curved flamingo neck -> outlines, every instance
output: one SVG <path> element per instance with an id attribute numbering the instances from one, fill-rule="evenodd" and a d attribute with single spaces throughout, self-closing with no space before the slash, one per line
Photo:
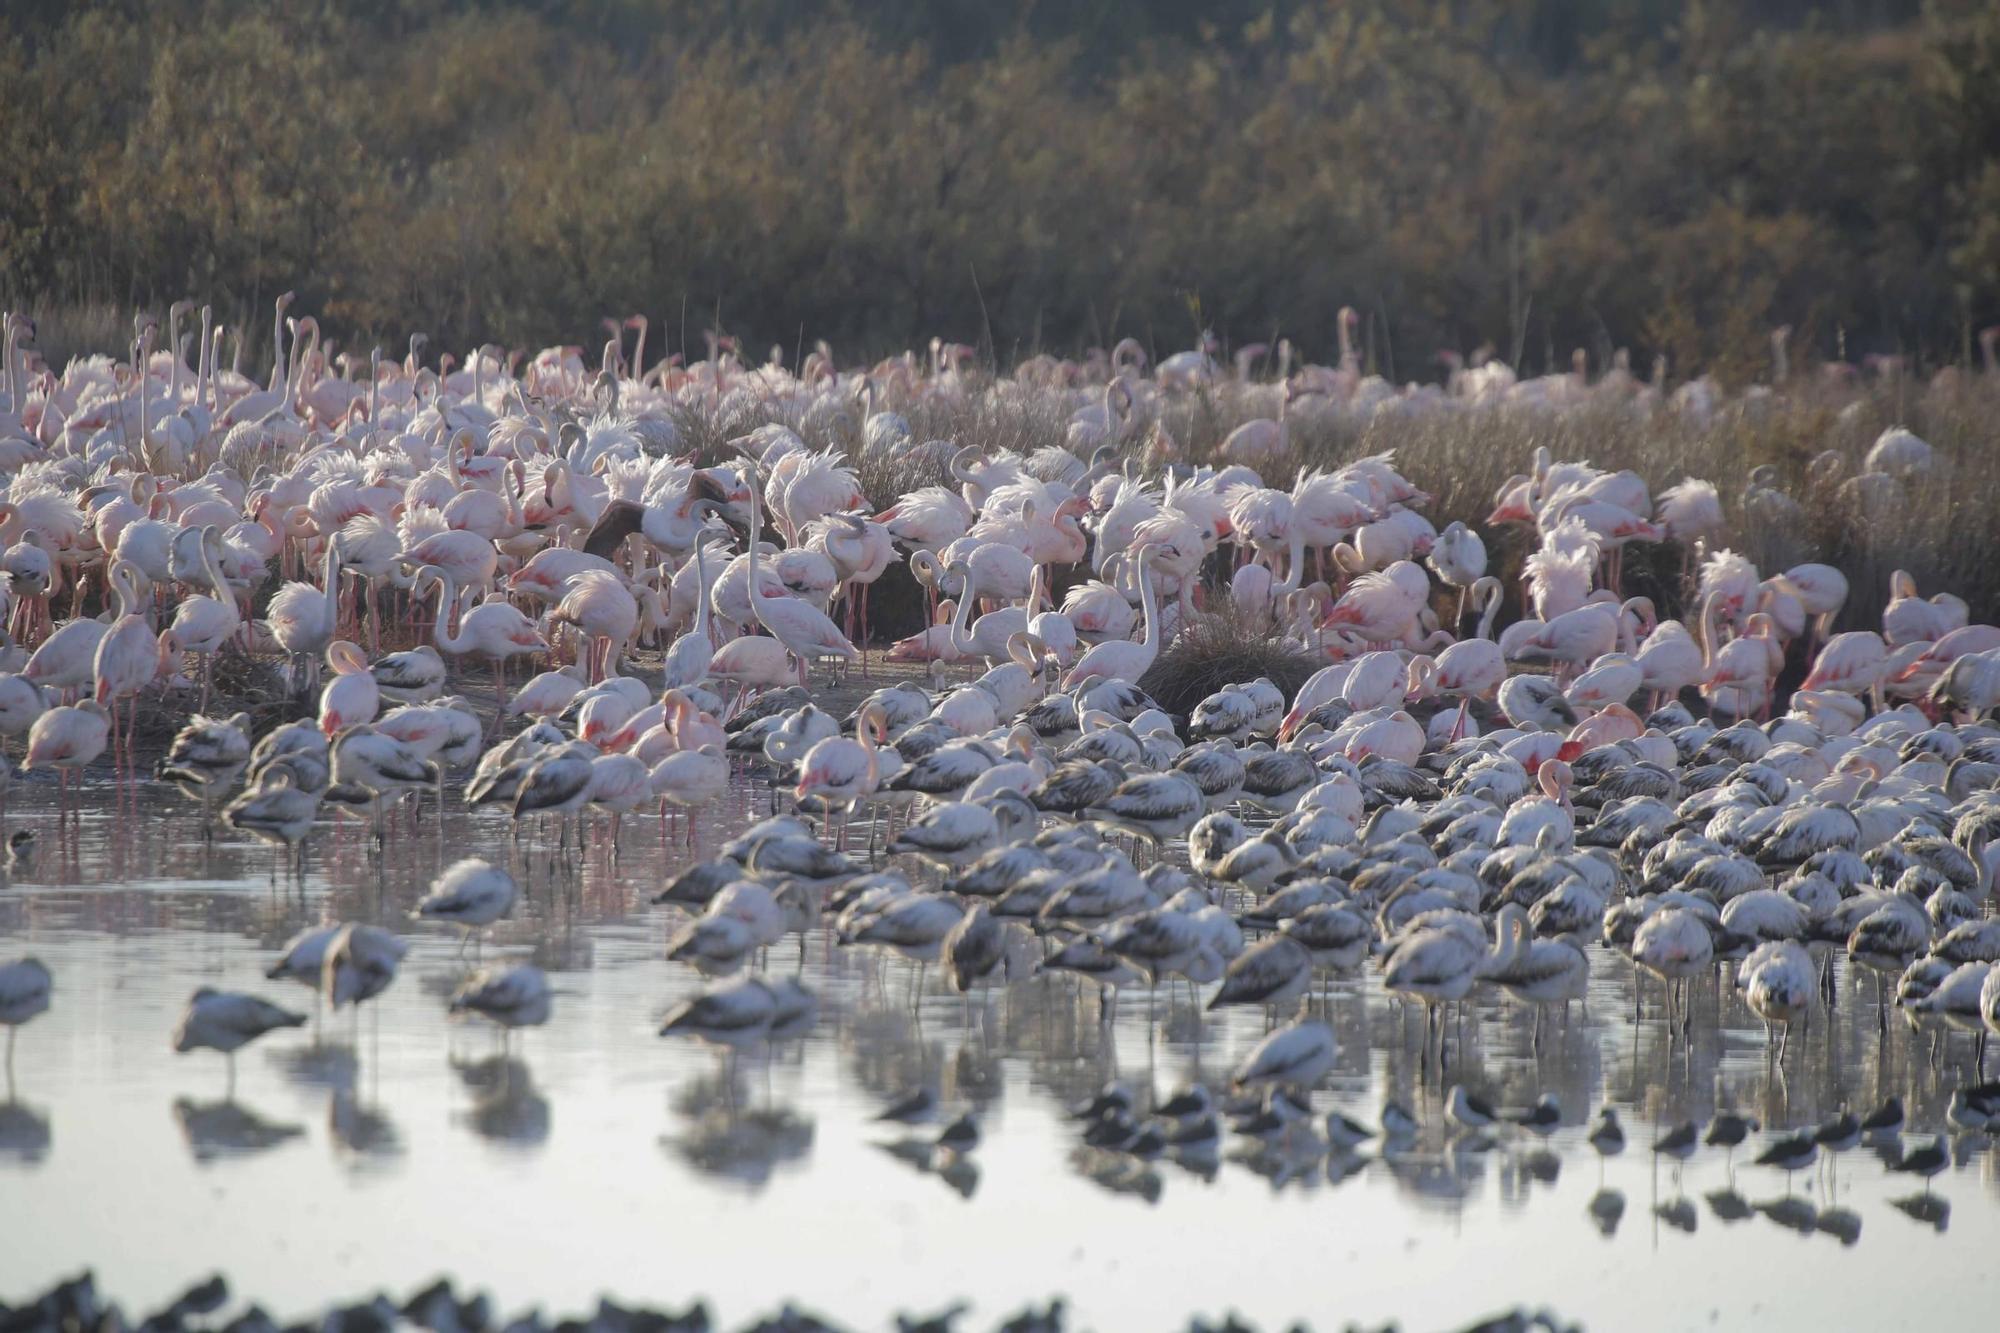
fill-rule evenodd
<path id="1" fill-rule="evenodd" d="M 694 557 L 697 571 L 698 601 L 694 631 L 698 635 L 705 638 L 709 635 L 712 614 L 710 592 L 705 572 L 703 545 L 698 536 L 694 550 Z"/>
<path id="2" fill-rule="evenodd" d="M 1152 653 L 1157 653 L 1160 645 L 1161 628 L 1157 596 L 1151 573 L 1151 558 L 1149 553 L 1138 561 L 1136 567 L 1139 580 L 1145 626 L 1143 645 Z"/>
<path id="3" fill-rule="evenodd" d="M 1485 602 L 1478 628 L 1477 637 L 1481 639 L 1492 640 L 1494 625 L 1504 597 L 1504 587 L 1496 581 L 1485 593 Z"/>
<path id="4" fill-rule="evenodd" d="M 216 600 L 226 607 L 234 608 L 234 597 L 227 585 L 219 564 L 204 533 L 200 546 L 202 568 L 206 580 L 214 592 Z"/>
<path id="5" fill-rule="evenodd" d="M 449 573 L 438 569 L 436 576 L 439 586 L 440 594 L 434 629 L 434 640 L 438 648 L 455 653 L 462 652 L 470 645 L 462 632 L 456 639 L 450 633 L 450 613 L 457 599 L 457 590 Z"/>
<path id="6" fill-rule="evenodd" d="M 1721 596 L 1720 592 L 1711 592 L 1703 603 L 1700 620 L 1702 635 L 1703 667 L 1705 671 L 1713 666 L 1716 649 L 1716 640 L 1719 634 L 1719 618 L 1717 614 Z"/>
<path id="7" fill-rule="evenodd" d="M 1286 575 L 1273 589 L 1274 596 L 1281 596 L 1291 593 L 1298 587 L 1302 573 L 1304 547 L 1303 526 L 1295 520 L 1292 524 L 1288 549 L 1288 563 Z"/>
<path id="8" fill-rule="evenodd" d="M 749 602 L 755 619 L 775 636 L 778 632 L 767 617 L 758 575 L 758 550 L 761 534 L 761 503 L 753 493 L 751 504 L 751 528 L 749 542 Z"/>
<path id="9" fill-rule="evenodd" d="M 972 570 L 969 564 L 964 569 L 964 584 L 954 618 L 950 626 L 950 637 L 953 649 L 962 654 L 973 652 L 976 642 L 970 631 L 970 610 L 976 595 L 976 587 Z"/>
<path id="10" fill-rule="evenodd" d="M 339 558 L 338 537 L 329 538 L 323 561 L 323 592 L 325 609 L 330 627 L 337 625 Z M 204 548 L 204 560 L 207 555 Z"/>

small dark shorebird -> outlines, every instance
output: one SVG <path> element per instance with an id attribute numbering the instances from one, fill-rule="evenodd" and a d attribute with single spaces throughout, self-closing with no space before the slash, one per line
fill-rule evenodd
<path id="1" fill-rule="evenodd" d="M 943 1130 L 936 1141 L 936 1147 L 941 1150 L 960 1155 L 968 1153 L 977 1148 L 980 1142 L 980 1130 L 973 1114 L 969 1111 L 961 1115 Z"/>
<path id="2" fill-rule="evenodd" d="M 1698 1142 L 1698 1127 L 1694 1121 L 1688 1120 L 1680 1123 L 1655 1142 L 1653 1148 L 1655 1154 L 1669 1156 L 1682 1161 L 1691 1156 Z"/>
<path id="3" fill-rule="evenodd" d="M 1818 1158 L 1819 1146 L 1812 1132 L 1804 1131 L 1778 1139 L 1771 1143 L 1756 1159 L 1757 1164 L 1775 1167 L 1791 1173 L 1811 1165 Z"/>
<path id="4" fill-rule="evenodd" d="M 1951 1162 L 1950 1150 L 1943 1136 L 1939 1135 L 1923 1146 L 1903 1151 L 1890 1169 L 1900 1173 L 1917 1174 L 1925 1178 L 1928 1193 L 1930 1180 L 1947 1168 Z"/>
<path id="5" fill-rule="evenodd" d="M 1899 1097 L 1893 1095 L 1860 1122 L 1860 1128 L 1866 1135 L 1886 1137 L 1898 1133 L 1905 1123 L 1905 1110 Z"/>
<path id="6" fill-rule="evenodd" d="M 1721 1112 L 1715 1117 L 1704 1140 L 1710 1146 L 1721 1146 L 1725 1148 L 1728 1160 L 1733 1162 L 1733 1150 L 1744 1142 L 1748 1134 L 1761 1128 L 1756 1118 L 1742 1116 L 1731 1112 Z"/>
<path id="7" fill-rule="evenodd" d="M 1862 1131 L 1861 1122 L 1851 1110 L 1842 1113 L 1820 1124 L 1814 1131 L 1815 1142 L 1828 1153 L 1841 1153 L 1860 1143 Z"/>
<path id="8" fill-rule="evenodd" d="M 1523 1110 L 1509 1113 L 1504 1117 L 1509 1121 L 1538 1134 L 1547 1134 L 1559 1126 L 1562 1118 L 1560 1104 L 1552 1094 L 1542 1094 L 1532 1106 Z"/>
<path id="9" fill-rule="evenodd" d="M 1589 1141 L 1600 1156 L 1613 1156 L 1623 1152 L 1626 1140 L 1625 1133 L 1613 1107 L 1605 1104 L 1599 1111 L 1598 1118 L 1589 1135 Z"/>
<path id="10" fill-rule="evenodd" d="M 1447 1107 L 1448 1117 L 1460 1126 L 1469 1129 L 1482 1129 L 1492 1126 L 1499 1118 L 1493 1107 L 1483 1099 L 1467 1091 L 1462 1084 L 1453 1088 Z"/>

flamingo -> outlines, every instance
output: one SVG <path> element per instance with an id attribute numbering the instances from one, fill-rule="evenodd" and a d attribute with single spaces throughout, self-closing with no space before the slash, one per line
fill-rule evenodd
<path id="1" fill-rule="evenodd" d="M 109 716 L 97 700 L 87 699 L 82 704 L 49 711 L 34 721 L 28 732 L 28 759 L 21 770 L 54 769 L 62 776 L 62 786 L 67 794 L 71 773 L 84 769 L 105 751 L 112 729 Z"/>
<path id="2" fill-rule="evenodd" d="M 552 1014 L 553 991 L 544 972 L 535 965 L 523 963 L 496 970 L 483 970 L 460 984 L 451 997 L 449 1009 L 452 1014 L 474 1014 L 500 1026 L 504 1035 L 513 1029 L 544 1024 Z"/>
<path id="3" fill-rule="evenodd" d="M 570 625 L 578 629 L 590 643 L 586 673 L 590 682 L 619 673 L 621 654 L 638 626 L 639 601 L 615 574 L 586 570 L 572 578 L 567 590 L 547 619 L 550 625 Z"/>
<path id="4" fill-rule="evenodd" d="M 514 875 L 482 858 L 464 858 L 447 867 L 432 883 L 429 893 L 418 902 L 411 916 L 416 919 L 445 921 L 462 927 L 463 934 L 460 952 L 476 932 L 491 926 L 512 913 L 520 894 Z"/>
<path id="5" fill-rule="evenodd" d="M 1062 678 L 1063 689 L 1071 689 L 1092 678 L 1136 683 L 1157 659 L 1161 645 L 1161 624 L 1156 590 L 1151 575 L 1152 549 L 1141 550 L 1137 563 L 1138 582 L 1141 590 L 1145 631 L 1143 639 L 1136 643 L 1129 640 L 1108 640 L 1097 643 L 1084 653 Z"/>
<path id="6" fill-rule="evenodd" d="M 1736 982 L 1751 1009 L 1768 1027 L 1772 1022 L 1782 1024 L 1784 1031 L 1777 1049 L 1777 1060 L 1783 1063 L 1792 1025 L 1805 1015 L 1819 987 L 1818 970 L 1802 945 L 1790 939 L 1763 943 L 1741 964 Z"/>
<path id="7" fill-rule="evenodd" d="M 798 684 L 805 686 L 808 661 L 821 656 L 832 656 L 851 661 L 858 655 L 854 647 L 825 614 L 796 597 L 767 595 L 758 579 L 757 568 L 761 506 L 753 504 L 749 548 L 749 600 L 753 615 L 797 660 Z"/>
<path id="8" fill-rule="evenodd" d="M 663 800 L 690 811 L 714 800 L 726 788 L 728 780 L 728 763 L 720 747 L 713 744 L 705 744 L 695 749 L 682 749 L 663 758 L 651 769 L 649 779 L 652 791 Z M 695 822 L 691 815 L 687 820 L 687 843 L 691 847 L 695 844 L 696 832 Z"/>
<path id="9" fill-rule="evenodd" d="M 193 538 L 204 580 L 213 595 L 182 598 L 172 623 L 172 632 L 182 651 L 201 656 L 203 686 L 198 710 L 207 709 L 212 683 L 212 658 L 237 632 L 241 623 L 234 595 L 223 576 L 216 559 L 218 529 L 211 525 L 198 530 L 188 529 L 182 534 Z"/>
<path id="10" fill-rule="evenodd" d="M 1428 563 L 1444 583 L 1459 590 L 1458 608 L 1453 620 L 1454 629 L 1463 622 L 1469 601 L 1480 583 L 1486 576 L 1488 557 L 1484 543 L 1475 531 L 1462 522 L 1452 522 L 1441 534 L 1428 556 Z"/>
<path id="11" fill-rule="evenodd" d="M 1809 690 L 1830 690 L 1858 695 L 1874 691 L 1879 699 L 1879 686 L 1887 667 L 1888 648 L 1881 635 L 1866 631 L 1854 631 L 1833 636 L 1819 652 L 1801 688 Z"/>
<path id="12" fill-rule="evenodd" d="M 380 688 L 359 646 L 347 640 L 337 640 L 326 648 L 326 662 L 335 671 L 335 678 L 322 689 L 318 717 L 320 729 L 330 738 L 350 726 L 374 721 L 379 710 Z"/>
<path id="13" fill-rule="evenodd" d="M 800 801 L 814 795 L 844 811 L 839 845 L 844 846 L 847 818 L 856 802 L 872 795 L 881 776 L 876 746 L 888 738 L 883 708 L 873 702 L 864 705 L 856 717 L 854 738 L 832 735 L 819 741 L 804 755 L 795 794 Z"/>
<path id="14" fill-rule="evenodd" d="M 663 688 L 685 687 L 696 684 L 706 677 L 714 657 L 711 599 L 704 592 L 698 596 L 695 621 L 692 630 L 676 639 L 664 655 L 662 664 Z M 696 540 L 692 560 L 697 572 L 697 589 L 707 589 L 708 583 L 702 541 Z"/>
<path id="15" fill-rule="evenodd" d="M 228 1086 L 233 1096 L 235 1077 L 235 1051 L 274 1030 L 304 1026 L 308 1017 L 246 993 L 223 991 L 204 986 L 195 990 L 172 1035 L 173 1050 L 182 1054 L 199 1049 L 212 1049 L 224 1054 L 228 1065 Z"/>
<path id="16" fill-rule="evenodd" d="M 1633 940 L 1632 955 L 1635 965 L 1658 976 L 1668 987 L 1668 1021 L 1670 1030 L 1684 1030 L 1691 1021 L 1687 991 L 1690 978 L 1707 968 L 1713 955 L 1713 937 L 1707 924 L 1696 913 L 1678 906 L 1665 906 L 1645 920 Z M 1677 1020 L 1674 1001 L 1677 986 L 1682 997 Z"/>
<path id="17" fill-rule="evenodd" d="M 1525 919 L 1525 909 L 1511 902 L 1502 908 L 1496 942 L 1488 949 L 1482 933 L 1476 940 L 1467 933 L 1444 924 L 1422 927 L 1399 942 L 1386 961 L 1383 985 L 1390 991 L 1420 999 L 1427 1009 L 1427 1039 L 1438 1006 L 1463 1000 L 1479 978 L 1500 970 L 1513 959 L 1516 922 Z"/>
<path id="18" fill-rule="evenodd" d="M 1323 627 L 1349 626 L 1373 644 L 1386 644 L 1403 638 L 1428 598 L 1431 585 L 1421 568 L 1408 560 L 1398 560 L 1384 570 L 1358 576 L 1321 623 Z"/>
<path id="19" fill-rule="evenodd" d="M 455 601 L 456 589 L 448 572 L 430 567 L 420 577 L 420 583 L 427 580 L 438 589 L 439 596 L 433 642 L 440 651 L 456 656 L 475 655 L 486 657 L 491 663 L 494 675 L 496 704 L 495 727 L 506 710 L 505 662 L 510 656 L 547 650 L 548 645 L 527 617 L 507 603 L 488 600 L 463 614 L 455 635 L 448 628 L 449 611 Z"/>
<path id="20" fill-rule="evenodd" d="M 313 685 L 317 685 L 317 662 L 336 635 L 338 615 L 337 602 L 337 581 L 342 555 L 342 538 L 337 534 L 328 540 L 323 558 L 321 587 L 298 581 L 285 583 L 271 598 L 264 618 L 278 644 L 293 660 L 294 667 L 301 659 L 310 662 L 314 674 Z"/>

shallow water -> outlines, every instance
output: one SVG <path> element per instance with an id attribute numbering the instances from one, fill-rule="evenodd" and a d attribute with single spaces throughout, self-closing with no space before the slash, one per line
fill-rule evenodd
<path id="1" fill-rule="evenodd" d="M 1590 1000 L 1533 1051 L 1528 1010 L 1487 1000 L 1454 1038 L 1443 1086 L 1462 1081 L 1504 1106 L 1555 1093 L 1565 1126 L 1545 1138 L 1511 1130 L 1480 1152 L 1446 1135 L 1439 1078 L 1420 1072 L 1421 1025 L 1367 982 L 1336 983 L 1326 1003 L 1341 1043 L 1340 1066 L 1316 1101 L 1374 1124 L 1386 1094 L 1417 1108 L 1426 1130 L 1406 1152 L 1337 1157 L 1251 1152 L 1231 1139 L 1211 1169 L 1085 1153 L 1065 1112 L 1115 1075 L 1167 1092 L 1193 1077 L 1219 1082 L 1266 1028 L 1261 1013 L 1199 1016 L 1186 997 L 1127 995 L 1114 1025 L 1100 1025 L 1096 992 L 1067 978 L 1036 977 L 968 1006 L 904 963 L 808 939 L 802 969 L 822 1008 L 810 1035 L 731 1066 L 711 1051 L 655 1035 L 661 1014 L 702 983 L 661 953 L 676 913 L 645 901 L 688 857 L 650 816 L 628 817 L 617 861 L 600 830 L 581 857 L 457 808 L 396 827 L 379 859 L 355 819 L 317 828 L 303 889 L 273 883 L 271 850 L 223 836 L 205 845 L 197 809 L 165 788 L 92 785 L 60 837 L 53 789 L 16 782 L 5 822 L 41 833 L 36 863 L 0 892 L 0 959 L 32 951 L 55 973 L 55 1006 L 21 1032 L 9 1100 L 0 1109 L 0 1198 L 8 1202 L 0 1299 L 20 1299 L 87 1265 L 126 1309 L 150 1309 L 211 1270 L 282 1317 L 382 1289 L 401 1295 L 441 1274 L 494 1294 L 501 1309 L 582 1310 L 599 1295 L 676 1307 L 701 1296 L 731 1325 L 792 1299 L 855 1327 L 967 1300 L 974 1329 L 1058 1293 L 1080 1327 L 1159 1327 L 1232 1308 L 1261 1324 L 1399 1319 L 1412 1329 L 1447 1326 L 1520 1302 L 1604 1328 L 1954 1326 L 2000 1285 L 2000 1168 L 1983 1135 L 1960 1141 L 1960 1161 L 1925 1190 L 1864 1146 L 1795 1177 L 1705 1148 L 1682 1168 L 1647 1151 L 1660 1129 L 1728 1107 L 1789 1128 L 1901 1093 L 1917 1131 L 1939 1130 L 1950 1089 L 1974 1078 L 1966 1036 L 1938 1067 L 1895 1012 L 1880 1027 L 1873 974 L 1839 968 L 1833 1016 L 1818 1011 L 1778 1077 L 1755 1018 L 1708 982 L 1696 992 L 1693 1046 L 1669 1047 L 1657 985 L 1645 987 L 1636 1025 L 1631 966 L 1599 949 Z M 414 947 L 394 987 L 362 1013 L 271 1036 L 240 1054 L 232 1102 L 219 1056 L 173 1054 L 167 1040 L 187 994 L 199 984 L 250 990 L 310 1010 L 309 992 L 261 979 L 283 940 L 324 914 L 409 931 Z M 532 957 L 559 992 L 552 1022 L 502 1047 L 490 1030 L 446 1022 L 445 995 L 473 962 L 454 933 L 405 919 L 442 859 L 476 853 L 511 862 L 529 897 L 482 947 L 484 962 Z M 985 1137 L 968 1173 L 919 1170 L 883 1149 L 901 1135 L 869 1122 L 888 1099 L 925 1082 L 982 1109 Z M 748 780 L 702 819 L 703 846 L 741 828 L 763 797 Z M 1584 1132 L 1604 1100 L 1626 1119 L 1627 1151 L 1601 1163 Z M 773 950 L 772 971 L 800 965 L 790 940 Z"/>

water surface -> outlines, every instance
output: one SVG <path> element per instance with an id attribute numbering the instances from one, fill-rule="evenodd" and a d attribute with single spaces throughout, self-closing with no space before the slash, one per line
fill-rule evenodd
<path id="1" fill-rule="evenodd" d="M 1263 1325 L 1398 1319 L 1411 1328 L 1447 1327 L 1520 1302 L 1606 1329 L 1956 1325 L 1995 1296 L 2000 1217 L 1995 1156 L 1983 1135 L 1958 1140 L 1958 1164 L 1925 1190 L 1864 1145 L 1795 1178 L 1707 1148 L 1681 1168 L 1646 1151 L 1661 1127 L 1729 1107 L 1786 1129 L 1902 1094 L 1917 1130 L 1939 1129 L 1950 1089 L 1975 1078 L 1964 1035 L 1938 1066 L 1896 1013 L 1879 1022 L 1873 974 L 1839 969 L 1832 1017 L 1819 1010 L 1778 1075 L 1757 1021 L 1711 982 L 1697 989 L 1692 1047 L 1669 1046 L 1656 985 L 1635 1000 L 1630 964 L 1596 948 L 1591 999 L 1533 1050 L 1529 1012 L 1495 997 L 1457 1031 L 1444 1080 L 1420 1070 L 1421 1024 L 1367 981 L 1336 984 L 1323 1003 L 1342 1043 L 1339 1068 L 1317 1100 L 1374 1124 L 1386 1095 L 1417 1108 L 1426 1129 L 1408 1151 L 1335 1156 L 1228 1141 L 1214 1162 L 1145 1162 L 1082 1150 L 1068 1110 L 1115 1076 L 1165 1093 L 1193 1078 L 1219 1082 L 1266 1030 L 1261 1013 L 1199 1014 L 1186 992 L 1128 995 L 1112 1025 L 1099 1023 L 1097 992 L 1066 977 L 1036 977 L 968 1005 L 901 961 L 832 945 L 828 930 L 773 950 L 772 971 L 800 968 L 822 1011 L 809 1036 L 737 1062 L 655 1033 L 662 1013 L 701 982 L 662 953 L 677 914 L 645 902 L 688 858 L 651 816 L 628 817 L 616 860 L 600 829 L 580 856 L 458 807 L 396 826 L 379 858 L 356 820 L 321 825 L 302 886 L 274 881 L 271 850 L 224 833 L 205 843 L 196 807 L 163 788 L 92 785 L 60 836 L 53 789 L 16 782 L 4 817 L 41 833 L 37 862 L 0 891 L 0 958 L 34 952 L 57 978 L 53 1009 L 21 1031 L 9 1098 L 0 1108 L 0 1189 L 13 1224 L 0 1259 L 0 1299 L 20 1299 L 87 1265 L 127 1310 L 151 1308 L 210 1271 L 284 1318 L 384 1289 L 399 1298 L 441 1274 L 493 1293 L 501 1310 L 582 1311 L 600 1295 L 676 1308 L 700 1296 L 730 1326 L 793 1300 L 860 1328 L 967 1299 L 974 1329 L 1060 1293 L 1082 1328 L 1161 1327 L 1230 1308 Z M 310 1011 L 310 992 L 261 978 L 291 933 L 324 917 L 370 920 L 409 934 L 414 946 L 394 987 L 363 1011 L 272 1036 L 240 1054 L 233 1100 L 219 1056 L 172 1053 L 168 1034 L 194 986 L 239 987 Z M 481 948 L 484 962 L 531 957 L 559 989 L 553 1021 L 502 1046 L 490 1029 L 446 1021 L 445 996 L 473 964 L 455 932 L 406 919 L 441 861 L 476 852 L 512 864 L 529 896 Z M 903 1133 L 871 1122 L 895 1095 L 926 1083 L 983 1114 L 985 1141 L 966 1169 L 928 1171 L 887 1150 Z M 1566 1123 L 1547 1137 L 1511 1131 L 1483 1151 L 1446 1132 L 1441 1089 L 1461 1080 L 1504 1106 L 1556 1094 Z M 705 847 L 745 825 L 765 797 L 748 778 L 701 821 Z M 1602 1162 L 1584 1138 L 1589 1118 L 1607 1100 L 1626 1118 L 1628 1150 Z"/>

